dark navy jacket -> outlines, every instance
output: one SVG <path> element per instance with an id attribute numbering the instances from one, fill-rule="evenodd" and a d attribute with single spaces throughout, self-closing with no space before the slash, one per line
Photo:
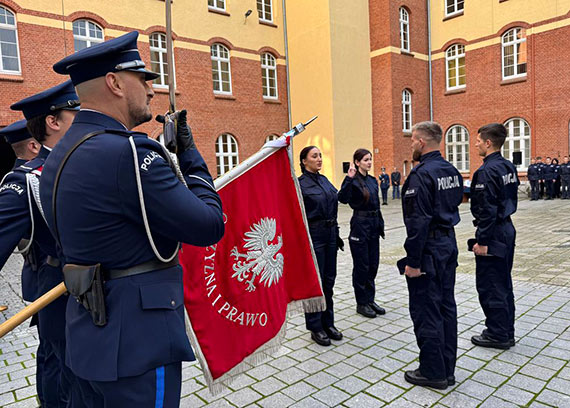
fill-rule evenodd
<path id="1" fill-rule="evenodd" d="M 473 175 L 471 191 L 471 211 L 475 219 L 474 223 L 477 227 L 476 238 L 479 245 L 488 246 L 490 241 L 495 238 L 495 227 L 507 220 L 516 211 L 518 199 L 517 197 L 518 187 L 520 183 L 515 166 L 503 157 L 500 152 L 494 152 L 483 159 L 483 164 Z"/>
<path id="2" fill-rule="evenodd" d="M 556 165 L 551 163 L 552 164 L 544 164 L 543 171 L 543 179 L 546 181 L 551 181 L 556 179 L 557 173 L 557 167 Z"/>
<path id="3" fill-rule="evenodd" d="M 368 175 L 364 178 L 358 170 L 353 178 L 346 176 L 338 194 L 338 200 L 342 203 L 349 204 L 352 209 L 358 211 L 377 212 L 377 216 L 360 216 L 356 211 L 351 220 L 350 239 L 364 240 L 379 239 L 379 236 L 384 234 L 384 220 L 380 209 L 379 192 L 378 183 L 375 177 Z M 369 196 L 368 202 L 362 192 L 364 188 L 368 190 Z"/>
<path id="4" fill-rule="evenodd" d="M 399 172 L 392 172 L 390 176 L 391 178 L 391 182 L 393 186 L 399 186 L 401 182 L 401 173 Z"/>
<path id="5" fill-rule="evenodd" d="M 388 189 L 390 186 L 390 176 L 389 178 L 388 174 L 380 174 L 379 177 L 380 183 L 380 187 L 383 189 Z"/>
<path id="6" fill-rule="evenodd" d="M 540 168 L 539 164 L 535 163 L 530 165 L 529 166 L 527 170 L 527 176 L 529 181 L 536 181 L 540 180 L 541 176 Z"/>
<path id="7" fill-rule="evenodd" d="M 338 203 L 337 190 L 324 175 L 316 173 L 305 172 L 299 178 L 299 182 L 303 198 L 306 215 L 313 243 L 315 247 L 321 243 L 336 242 Z"/>
<path id="8" fill-rule="evenodd" d="M 89 265 L 100 263 L 103 269 L 123 269 L 156 259 L 144 227 L 135 174 L 135 165 L 129 137 L 133 137 L 138 157 L 136 165 L 140 173 L 146 213 L 156 247 L 163 258 L 169 257 L 180 242 L 203 246 L 214 244 L 222 237 L 224 229 L 221 203 L 203 159 L 196 149 L 188 150 L 179 156 L 180 167 L 189 187 L 182 184 L 167 163 L 159 144 L 142 133 L 127 131 L 123 125 L 109 116 L 90 110 L 80 110 L 66 134 L 53 150 L 44 168 L 40 193 L 47 220 L 52 232 L 56 221 L 66 263 Z M 193 360 L 194 356 L 185 332 L 183 300 L 182 271 L 181 266 L 105 281 L 105 300 L 107 311 L 107 324 L 102 327 L 95 326 L 90 315 L 82 305 L 72 299 L 68 302 L 66 334 L 67 346 L 66 363 L 78 377 L 93 381 L 113 381 L 120 377 L 136 376 L 160 366 L 179 361 Z M 56 220 L 51 209 L 55 175 L 65 154 L 85 135 L 98 130 L 106 131 L 81 144 L 70 157 L 62 171 L 56 196 Z"/>
<path id="9" fill-rule="evenodd" d="M 440 151 L 434 151 L 421 156 L 420 163 L 413 168 L 405 182 L 402 189 L 402 201 L 404 221 L 407 232 L 407 237 L 404 245 L 407 255 L 407 265 L 413 268 L 420 268 L 422 257 L 430 232 L 436 230 L 451 230 L 460 220 L 458 208 L 462 201 L 463 195 L 463 181 L 462 177 L 456 168 L 442 157 Z"/>
<path id="10" fill-rule="evenodd" d="M 565 164 L 564 163 L 560 164 L 560 175 L 562 179 L 566 180 L 570 179 L 570 162 Z"/>

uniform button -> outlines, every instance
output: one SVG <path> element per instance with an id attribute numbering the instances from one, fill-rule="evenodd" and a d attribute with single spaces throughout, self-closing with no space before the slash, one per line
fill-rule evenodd
<path id="1" fill-rule="evenodd" d="M 173 299 L 171 302 L 172 307 L 173 306 L 177 305 L 176 304 L 176 303 Z"/>

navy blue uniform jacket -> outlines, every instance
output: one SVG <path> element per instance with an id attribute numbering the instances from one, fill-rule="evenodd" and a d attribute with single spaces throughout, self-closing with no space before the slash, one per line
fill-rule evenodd
<path id="1" fill-rule="evenodd" d="M 338 203 L 337 190 L 325 176 L 317 173 L 315 174 L 307 172 L 299 177 L 299 182 L 303 198 L 305 210 L 314 247 L 331 242 L 336 242 L 336 228 L 331 228 L 336 225 L 336 221 L 338 212 Z M 311 222 L 330 220 L 331 224 L 324 227 L 315 224 L 311 225 Z"/>
<path id="2" fill-rule="evenodd" d="M 541 173 L 539 165 L 535 163 L 535 164 L 530 164 L 527 170 L 527 176 L 529 181 L 538 181 L 541 177 Z"/>
<path id="3" fill-rule="evenodd" d="M 90 110 L 82 110 L 77 115 L 71 127 L 52 152 L 44 167 L 40 194 L 50 229 L 54 232 L 54 218 L 52 212 L 52 197 L 55 175 L 64 156 L 84 135 L 97 130 L 114 130 L 122 134 L 102 133 L 83 143 L 70 157 L 62 172 L 56 196 L 57 227 L 66 263 L 89 265 L 100 263 L 102 268 L 127 268 L 156 259 L 145 231 L 135 176 L 134 156 L 128 139 L 132 135 L 135 142 L 145 204 L 152 235 L 162 257 L 170 257 L 178 241 L 203 246 L 214 244 L 222 237 L 224 229 L 221 204 L 206 166 L 198 151 L 194 149 L 182 153 L 179 158 L 180 166 L 188 185 L 184 186 L 177 178 L 163 157 L 160 145 L 142 133 L 127 131 L 123 125 L 109 116 Z M 185 332 L 183 300 L 182 271 L 180 265 L 164 269 L 105 282 L 107 317 L 107 324 L 102 327 L 95 326 L 88 311 L 72 298 L 67 304 L 66 363 L 78 377 L 92 381 L 113 381 L 120 377 L 136 376 L 154 368 L 174 362 L 195 359 Z"/>
<path id="4" fill-rule="evenodd" d="M 420 268 L 423 253 L 430 231 L 452 229 L 460 220 L 458 209 L 463 197 L 463 179 L 457 169 L 442 157 L 440 151 L 434 151 L 421 156 L 419 164 L 413 168 L 405 182 L 402 191 L 403 201 L 402 201 L 404 220 L 407 232 L 407 237 L 404 245 L 407 255 L 407 265 L 413 268 Z"/>

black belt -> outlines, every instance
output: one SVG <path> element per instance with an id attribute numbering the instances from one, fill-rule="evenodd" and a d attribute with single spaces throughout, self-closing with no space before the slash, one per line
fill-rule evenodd
<path id="1" fill-rule="evenodd" d="M 354 210 L 353 214 L 354 216 L 373 217 L 377 217 L 379 214 L 379 210 L 369 211 L 358 210 Z"/>
<path id="2" fill-rule="evenodd" d="M 165 263 L 157 260 L 153 260 L 142 263 L 129 268 L 123 269 L 103 269 L 104 276 L 105 280 L 109 280 L 121 278 L 145 273 L 155 271 L 161 270 L 179 265 L 178 257 L 176 257 L 169 262 Z"/>
<path id="3" fill-rule="evenodd" d="M 434 238 L 436 239 L 445 236 L 453 236 L 454 232 L 453 228 L 446 229 L 442 228 L 434 229 L 429 231 L 428 234 L 428 238 Z"/>
<path id="4" fill-rule="evenodd" d="M 57 257 L 53 257 L 49 255 L 46 258 L 46 263 L 51 266 L 56 268 L 60 266 L 61 264 L 58 258 Z"/>
<path id="5" fill-rule="evenodd" d="M 337 225 L 337 220 L 335 219 L 330 219 L 326 220 L 309 220 L 308 222 L 310 227 L 332 227 Z"/>

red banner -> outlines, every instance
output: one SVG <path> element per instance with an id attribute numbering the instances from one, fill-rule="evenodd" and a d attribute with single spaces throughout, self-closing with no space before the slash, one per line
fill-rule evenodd
<path id="1" fill-rule="evenodd" d="M 310 311 L 320 310 L 324 306 L 321 287 L 297 189 L 286 148 L 281 148 L 218 190 L 222 200 L 225 218 L 225 235 L 218 244 L 205 248 L 184 245 L 180 257 L 184 272 L 185 305 L 190 320 L 189 335 L 211 389 L 214 384 L 225 383 L 241 370 L 240 362 L 255 363 L 278 348 L 285 332 L 287 312 L 294 306 Z"/>

